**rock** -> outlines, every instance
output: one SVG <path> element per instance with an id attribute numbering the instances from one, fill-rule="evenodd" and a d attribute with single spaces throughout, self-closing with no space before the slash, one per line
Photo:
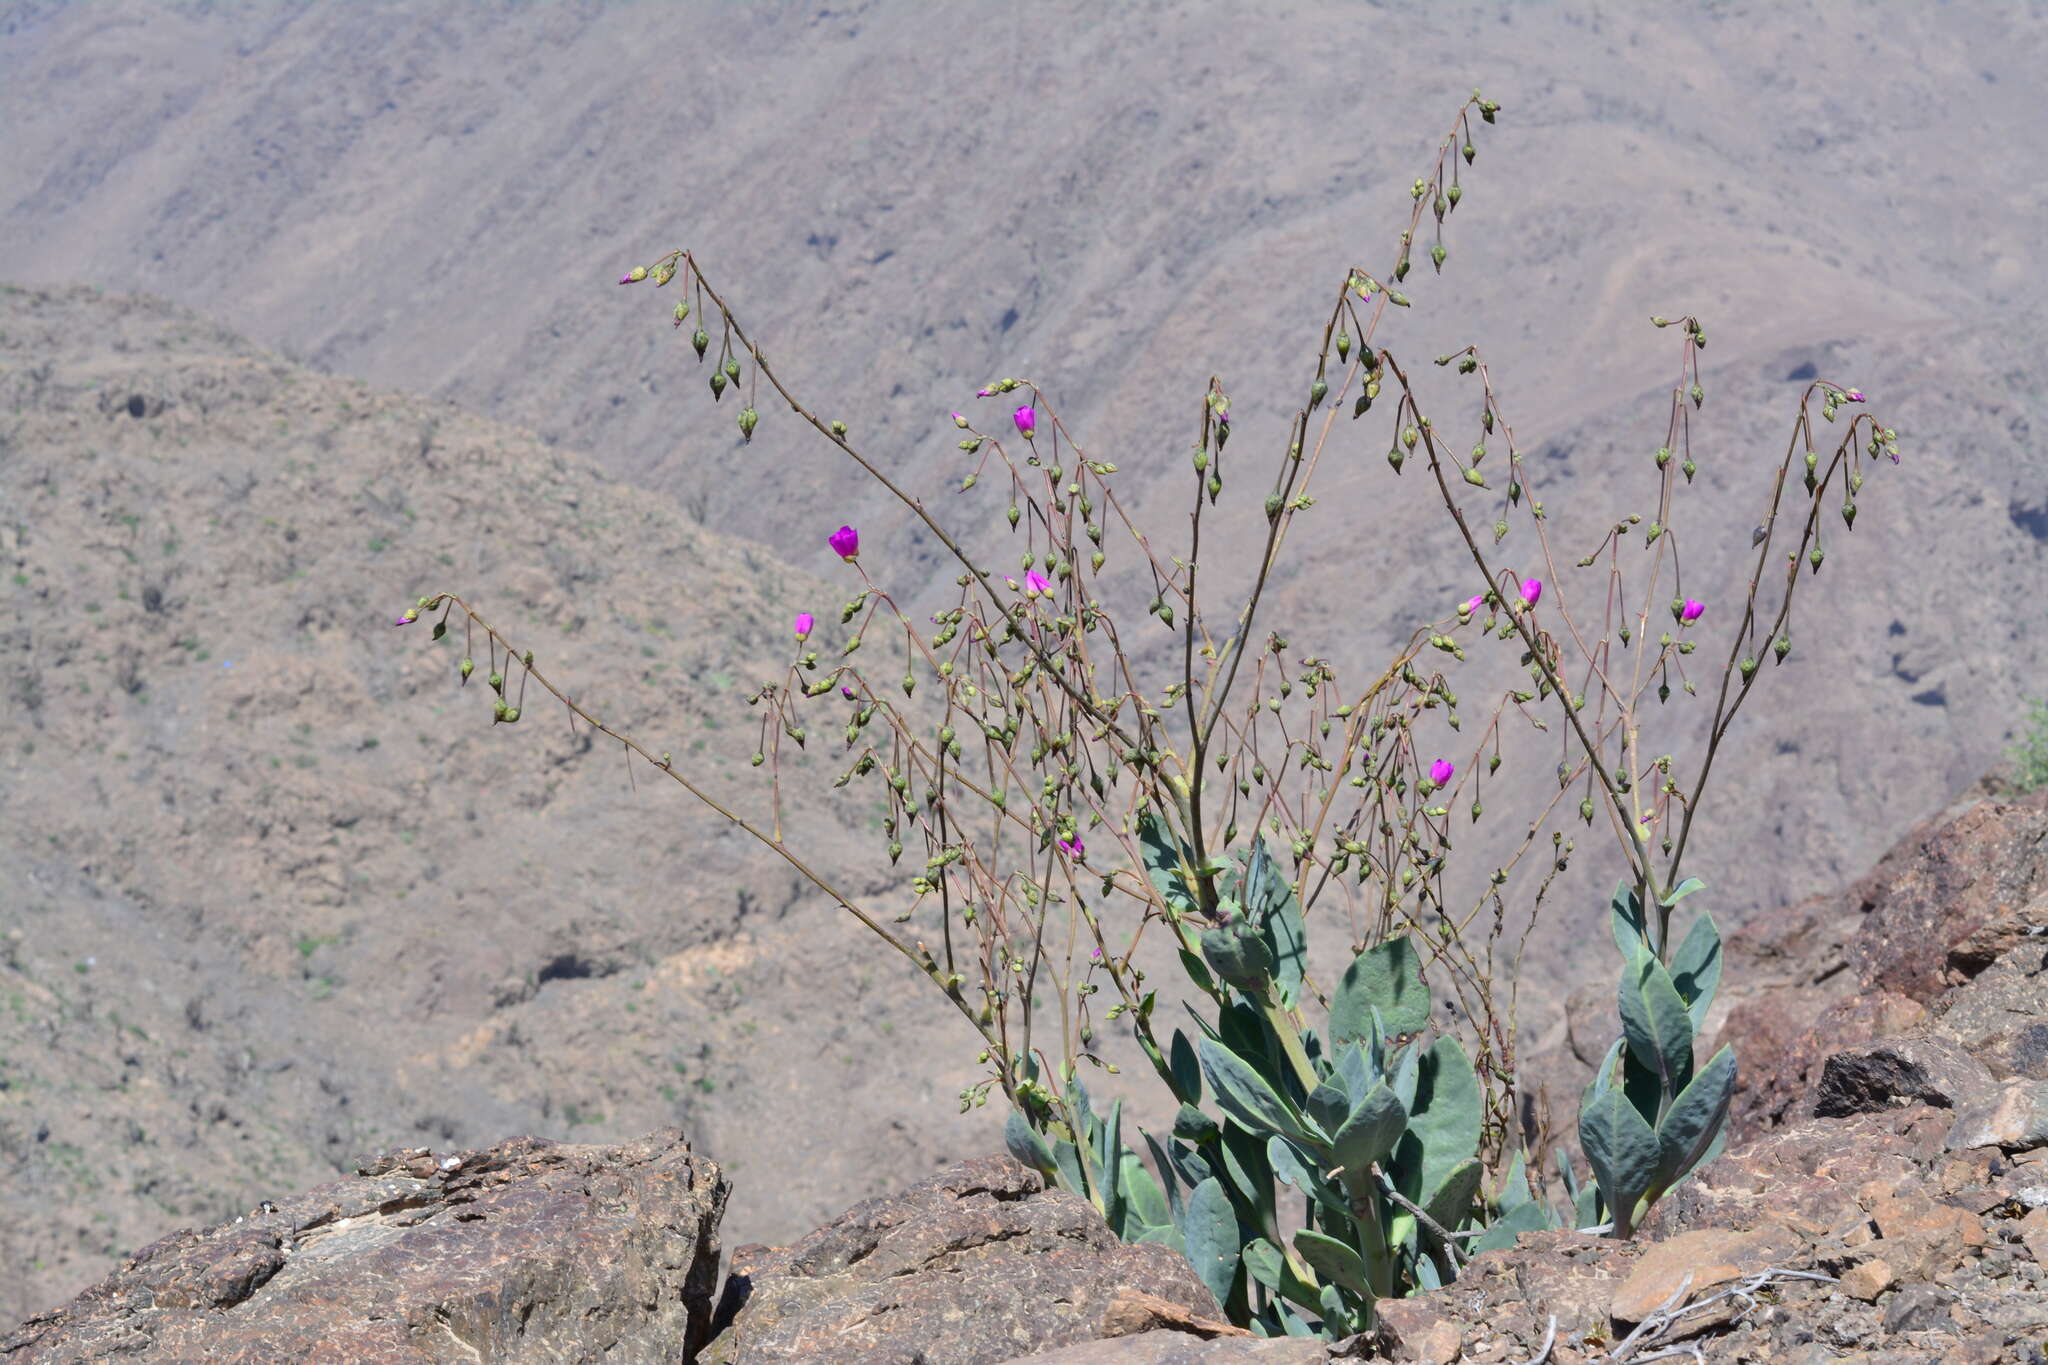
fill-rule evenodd
<path id="1" fill-rule="evenodd" d="M 1909 1188 L 1898 1193 L 1879 1195 L 1870 1202 L 1869 1219 L 1879 1238 L 1878 1251 L 1902 1278 L 1926 1280 L 1973 1258 L 1989 1241 L 1981 1219 L 1966 1209 L 1933 1199 L 1917 1188 Z"/>
<path id="2" fill-rule="evenodd" d="M 1205 1340 L 1177 1331 L 1151 1331 L 1132 1336 L 1087 1342 L 1018 1358 L 1010 1365 L 1224 1365 L 1235 1361 L 1258 1365 L 1327 1365 L 1328 1342 L 1304 1338 L 1228 1338 Z"/>
<path id="3" fill-rule="evenodd" d="M 2048 1082 L 2022 1078 L 2011 1078 L 1995 1089 L 1959 1110 L 1947 1141 L 1951 1150 L 1994 1145 L 2008 1151 L 2025 1151 L 2048 1144 Z"/>
<path id="4" fill-rule="evenodd" d="M 1865 987 L 1882 987 L 1927 1004 L 1948 988 L 1981 972 L 2005 952 L 2020 944 L 2030 926 L 2048 919 L 2048 790 L 2018 799 L 1980 801 L 1931 831 L 1865 901 L 1865 923 L 1849 946 L 1849 960 Z"/>
<path id="5" fill-rule="evenodd" d="M 993 1365 L 1033 1353 L 1174 1326 L 1190 1337 L 1245 1336 L 1231 1325 L 1185 1258 L 1162 1244 L 1121 1244 L 1089 1203 L 1065 1191 L 1046 1189 L 1041 1176 L 1005 1156 L 966 1161 L 898 1195 L 868 1200 L 784 1250 L 749 1248 L 735 1254 L 725 1329 L 699 1358 L 706 1365 L 762 1365 L 766 1362 L 877 1362 L 914 1359 L 924 1365 Z"/>
<path id="6" fill-rule="evenodd" d="M 728 1189 L 717 1165 L 691 1153 L 680 1131 L 671 1129 L 620 1146 L 567 1146 L 528 1137 L 438 1159 L 418 1148 L 365 1164 L 356 1175 L 208 1229 L 176 1232 L 138 1253 L 113 1275 L 63 1308 L 30 1319 L 0 1344 L 9 1365 L 47 1365 L 130 1354 L 155 1359 L 352 1361 L 379 1365 L 496 1360 L 651 1362 L 683 1359 L 704 1337 L 718 1266 L 716 1230 Z"/>
<path id="7" fill-rule="evenodd" d="M 1768 1223 L 1746 1232 L 1718 1229 L 1701 1229 L 1683 1233 L 1647 1248 L 1616 1292 L 1610 1304 L 1610 1316 L 1618 1323 L 1635 1325 L 1669 1302 L 1684 1285 L 1687 1293 L 1677 1307 L 1724 1283 L 1771 1268 L 1801 1268 L 1807 1263 L 1808 1241 L 1782 1225 Z"/>
<path id="8" fill-rule="evenodd" d="M 1761 1022 L 1756 1016 L 1775 1008 L 1784 1013 L 1798 1012 L 1797 993 L 1782 993 L 1761 998 L 1741 1014 L 1732 1012 L 1721 1040 L 1736 1042 L 1746 1081 L 1734 1109 L 1740 1119 L 1736 1133 L 1745 1138 L 1766 1127 L 1813 1112 L 1812 1097 L 1829 1057 L 1872 1039 L 1904 1034 L 1924 1026 L 1930 1015 L 1923 1005 L 1896 992 L 1880 990 L 1840 998 L 1815 1014 L 1808 1012 L 1806 1026 L 1779 1051 L 1751 1058 L 1749 1040 L 1740 1030 Z"/>
<path id="9" fill-rule="evenodd" d="M 1874 1257 L 1852 1267 L 1840 1277 L 1843 1290 L 1858 1299 L 1873 1303 L 1879 1295 L 1896 1283 L 1898 1274 L 1889 1263 L 1882 1258 Z"/>
<path id="10" fill-rule="evenodd" d="M 1955 1325 L 1948 1312 L 1954 1296 L 1928 1283 L 1912 1283 L 1899 1290 L 1886 1305 L 1881 1321 L 1884 1332 L 1895 1333 L 1935 1330 L 1953 1331 Z"/>
<path id="11" fill-rule="evenodd" d="M 1813 1111 L 1818 1117 L 1833 1118 L 1924 1103 L 1941 1108 L 1956 1109 L 1983 1097 L 1996 1087 L 1990 1071 L 1956 1042 L 1937 1036 L 1923 1035 L 1892 1039 L 1834 1053 L 1826 1059 L 1815 1093 Z"/>
<path id="12" fill-rule="evenodd" d="M 2017 1075 L 2048 1081 L 2048 943 L 2036 940 L 2015 947 L 1970 981 L 1950 992 L 1938 1005 L 1941 1026 L 2001 1079 Z"/>

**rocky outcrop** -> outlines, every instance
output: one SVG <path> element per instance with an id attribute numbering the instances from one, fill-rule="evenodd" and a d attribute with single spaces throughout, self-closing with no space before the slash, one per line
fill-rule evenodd
<path id="1" fill-rule="evenodd" d="M 629 1145 L 573 1146 L 520 1137 L 485 1150 L 437 1156 L 424 1148 L 392 1153 L 363 1164 L 355 1175 L 209 1229 L 180 1231 L 144 1249 L 108 1279 L 56 1312 L 31 1318 L 0 1344 L 7 1365 L 46 1365 L 99 1359 L 364 1362 L 381 1365 L 492 1361 L 666 1362 L 684 1359 L 704 1338 L 718 1267 L 717 1228 L 728 1190 L 721 1172 L 671 1128 Z"/>
<path id="2" fill-rule="evenodd" d="M 1124 1359 L 1186 1360 L 1170 1351 L 1205 1338 L 1246 1336 L 1226 1323 L 1216 1301 L 1184 1258 L 1164 1245 L 1120 1243 L 1091 1204 L 1065 1191 L 1045 1189 L 1041 1176 L 1004 1156 L 964 1162 L 900 1194 L 865 1201 L 787 1249 L 740 1248 L 720 1313 L 725 1328 L 700 1359 L 710 1365 L 766 1365 L 770 1362 L 842 1362 L 846 1365 L 986 1365 L 1107 1338 L 1133 1338 L 1165 1329 L 1183 1343 L 1157 1337 Z"/>

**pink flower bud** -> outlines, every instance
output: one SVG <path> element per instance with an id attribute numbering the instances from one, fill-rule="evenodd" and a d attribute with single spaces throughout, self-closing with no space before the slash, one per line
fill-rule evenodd
<path id="1" fill-rule="evenodd" d="M 1060 838 L 1057 842 L 1058 847 L 1070 857 L 1076 861 L 1082 860 L 1085 856 L 1085 846 L 1081 838 L 1077 834 L 1070 838 Z M 1099 959 L 1099 948 L 1096 953 Z"/>
<path id="2" fill-rule="evenodd" d="M 961 429 L 967 429 L 970 425 L 970 421 L 961 413 L 955 412 L 951 414 L 954 424 Z"/>
<path id="3" fill-rule="evenodd" d="M 794 630 L 796 637 L 799 641 L 805 640 L 813 630 L 815 622 L 812 614 L 808 612 L 801 612 L 794 619 Z"/>
<path id="4" fill-rule="evenodd" d="M 981 398 L 986 398 L 994 395 L 997 391 L 994 386 L 988 386 L 976 391 L 976 397 Z"/>
<path id="5" fill-rule="evenodd" d="M 1846 397 L 1849 402 L 1856 403 L 1861 403 L 1865 401 L 1865 395 L 1859 390 L 1852 389 L 1847 391 Z"/>
<path id="6" fill-rule="evenodd" d="M 1025 587 L 1027 593 L 1050 596 L 1053 590 L 1051 582 L 1041 573 L 1035 569 L 1027 572 L 1025 579 Z"/>
<path id="7" fill-rule="evenodd" d="M 622 286 L 646 280 L 649 271 L 643 266 L 632 268 L 619 282 Z"/>
<path id="8" fill-rule="evenodd" d="M 1432 765 L 1430 769 L 1430 778 L 1433 784 L 1440 787 L 1448 783 L 1455 773 L 1455 765 L 1448 760 L 1439 758 Z"/>
<path id="9" fill-rule="evenodd" d="M 1475 595 L 1464 604 L 1464 610 L 1468 613 L 1475 613 L 1484 605 L 1485 599 L 1483 595 Z"/>
<path id="10" fill-rule="evenodd" d="M 1014 410 L 1013 419 L 1020 434 L 1027 439 L 1033 438 L 1035 431 L 1036 415 L 1033 406 L 1026 405 Z"/>
<path id="11" fill-rule="evenodd" d="M 410 608 L 404 612 L 400 618 L 393 623 L 394 627 L 400 627 L 414 623 L 418 620 L 418 610 Z"/>
<path id="12" fill-rule="evenodd" d="M 1681 624 L 1689 625 L 1698 619 L 1704 612 L 1705 608 L 1702 602 L 1688 598 L 1682 607 L 1680 617 Z"/>
<path id="13" fill-rule="evenodd" d="M 828 546 L 845 561 L 850 562 L 856 560 L 859 552 L 859 536 L 857 531 L 849 526 L 843 526 L 828 537 Z"/>
<path id="14" fill-rule="evenodd" d="M 1537 579 L 1528 579 L 1522 584 L 1521 595 L 1526 605 L 1533 607 L 1539 601 L 1543 591 L 1543 583 Z"/>
<path id="15" fill-rule="evenodd" d="M 842 685 L 841 689 L 842 695 L 845 699 L 851 700 L 855 699 L 856 694 L 850 686 L 846 685 Z"/>

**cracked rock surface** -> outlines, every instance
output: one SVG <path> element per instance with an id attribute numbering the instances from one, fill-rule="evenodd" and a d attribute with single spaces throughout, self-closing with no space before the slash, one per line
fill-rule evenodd
<path id="1" fill-rule="evenodd" d="M 519 1137 L 484 1150 L 438 1156 L 423 1147 L 393 1152 L 363 1163 L 354 1175 L 205 1230 L 181 1230 L 142 1250 L 106 1280 L 55 1312 L 33 1317 L 0 1342 L 0 1359 L 19 1365 L 97 1360 L 344 1361 L 387 1365 L 516 1360 L 639 1362 L 681 1360 L 702 1341 L 718 1269 L 716 1230 L 728 1189 L 717 1164 L 693 1154 L 679 1130 L 668 1129 L 627 1145 L 575 1146 Z"/>

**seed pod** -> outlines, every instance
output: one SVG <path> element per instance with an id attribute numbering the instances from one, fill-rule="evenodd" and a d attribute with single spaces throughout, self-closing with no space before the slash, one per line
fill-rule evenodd
<path id="1" fill-rule="evenodd" d="M 1743 678 L 1747 680 L 1753 676 L 1758 666 L 1757 660 L 1752 656 L 1745 656 L 1738 666 Z"/>
<path id="2" fill-rule="evenodd" d="M 1352 342 L 1348 332 L 1340 331 L 1335 338 L 1335 345 L 1340 361 L 1347 360 Z"/>
<path id="3" fill-rule="evenodd" d="M 1774 641 L 1772 648 L 1776 661 L 1782 663 L 1791 650 L 1790 639 L 1782 635 Z"/>
<path id="4" fill-rule="evenodd" d="M 1841 514 L 1846 525 L 1852 529 L 1856 513 L 1856 504 L 1852 501 L 1845 501 L 1841 510 Z"/>
<path id="5" fill-rule="evenodd" d="M 1405 281 L 1405 277 L 1410 268 L 1410 260 L 1405 251 L 1398 261 L 1394 271 L 1394 278 L 1397 284 Z"/>
<path id="6" fill-rule="evenodd" d="M 1401 436 L 1401 442 L 1405 449 L 1412 451 L 1416 446 L 1419 440 L 1419 432 L 1415 427 L 1411 426 L 1404 429 Z"/>
<path id="7" fill-rule="evenodd" d="M 1697 464 L 1689 456 L 1681 465 L 1681 471 L 1690 485 L 1698 468 Z"/>
<path id="8" fill-rule="evenodd" d="M 1013 503 L 1007 510 L 1007 519 L 1010 526 L 1014 529 L 1018 524 L 1021 516 L 1020 509 Z"/>
<path id="9" fill-rule="evenodd" d="M 1448 255 L 1447 249 L 1439 243 L 1432 247 L 1430 254 L 1436 271 L 1440 274 L 1442 265 Z"/>
<path id="10" fill-rule="evenodd" d="M 1487 487 L 1484 476 L 1478 469 L 1468 468 L 1464 472 L 1464 481 L 1473 486 L 1483 488 Z"/>
<path id="11" fill-rule="evenodd" d="M 727 356 L 723 366 L 723 370 L 728 379 L 736 382 L 741 374 L 741 368 L 735 357 Z"/>
<path id="12" fill-rule="evenodd" d="M 834 436 L 843 440 L 847 434 L 848 429 L 845 422 L 836 419 L 829 424 L 829 429 Z"/>
<path id="13" fill-rule="evenodd" d="M 723 392 L 727 386 L 727 379 L 721 371 L 714 370 L 709 378 L 709 385 L 716 401 L 721 398 Z"/>
<path id="14" fill-rule="evenodd" d="M 691 339 L 691 343 L 700 361 L 704 358 L 708 348 L 710 337 L 700 326 L 694 333 Z"/>
<path id="15" fill-rule="evenodd" d="M 1821 547 L 1817 545 L 1810 552 L 1808 557 L 1813 571 L 1817 572 L 1823 561 L 1824 553 Z"/>
<path id="16" fill-rule="evenodd" d="M 1454 210 L 1461 199 L 1463 192 L 1461 186 L 1455 182 L 1446 190 L 1446 197 L 1450 209 Z"/>
<path id="17" fill-rule="evenodd" d="M 489 685 L 502 696 L 504 685 L 504 679 L 502 674 L 494 670 L 488 677 Z"/>
<path id="18" fill-rule="evenodd" d="M 1312 384 L 1310 392 L 1311 401 L 1310 405 L 1311 411 L 1320 406 L 1328 391 L 1328 386 L 1326 382 L 1319 378 Z"/>
<path id="19" fill-rule="evenodd" d="M 1691 386 L 1689 393 L 1696 409 L 1700 407 L 1703 402 L 1704 393 L 1702 387 L 1696 383 Z"/>
<path id="20" fill-rule="evenodd" d="M 1582 799 L 1579 809 L 1583 820 L 1590 825 L 1594 814 L 1594 804 L 1590 797 Z"/>
<path id="21" fill-rule="evenodd" d="M 1476 156 L 1476 149 L 1473 144 L 1468 142 L 1463 145 L 1461 150 L 1464 159 L 1467 165 L 1473 164 Z"/>
<path id="22" fill-rule="evenodd" d="M 685 300 L 678 303 L 674 311 L 674 325 L 678 327 L 686 320 L 690 312 L 690 303 Z"/>
<path id="23" fill-rule="evenodd" d="M 676 266 L 672 263 L 663 263 L 654 274 L 654 281 L 658 287 L 664 286 L 673 279 L 676 273 Z"/>
<path id="24" fill-rule="evenodd" d="M 465 684 L 473 672 L 474 668 L 473 659 L 465 657 L 460 663 L 458 671 L 463 682 Z"/>
<path id="25" fill-rule="evenodd" d="M 507 723 L 516 723 L 520 718 L 521 712 L 519 707 L 509 705 L 502 719 Z"/>
<path id="26" fill-rule="evenodd" d="M 758 422 L 758 415 L 755 409 L 750 406 L 742 409 L 737 416 L 737 423 L 742 433 L 744 441 L 750 443 L 752 434 Z"/>

